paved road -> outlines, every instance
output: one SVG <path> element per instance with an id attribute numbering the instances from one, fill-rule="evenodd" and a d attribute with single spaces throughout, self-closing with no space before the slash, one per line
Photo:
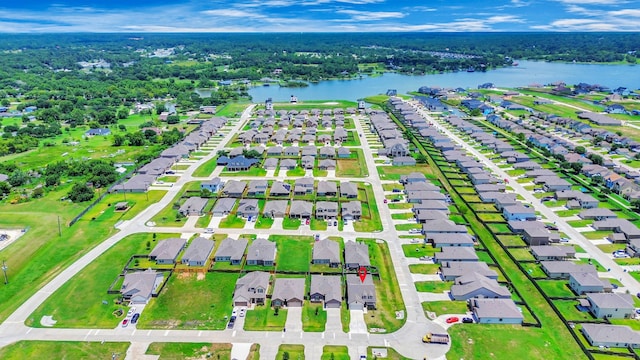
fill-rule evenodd
<path id="1" fill-rule="evenodd" d="M 419 106 L 418 110 L 420 114 L 433 124 L 440 131 L 446 135 L 485 164 L 490 170 L 500 178 L 509 180 L 509 184 L 514 190 L 518 194 L 524 197 L 525 201 L 531 205 L 550 221 L 555 223 L 560 231 L 564 232 L 571 239 L 578 244 L 605 268 L 610 270 L 607 276 L 620 280 L 626 289 L 627 289 L 633 294 L 640 292 L 640 284 L 621 267 L 605 254 L 592 242 L 586 238 L 578 231 L 567 223 L 565 219 L 560 217 L 546 206 L 537 198 L 533 196 L 532 192 L 527 190 L 511 176 L 484 155 L 468 144 L 455 134 L 450 131 L 437 120 L 433 118 Z"/>
<path id="2" fill-rule="evenodd" d="M 257 343 L 261 344 L 261 359 L 274 359 L 279 344 L 305 344 L 305 354 L 311 359 L 317 359 L 323 345 L 348 345 L 351 358 L 356 358 L 363 353 L 367 346 L 392 347 L 406 357 L 415 358 L 443 359 L 450 346 L 422 344 L 420 338 L 427 331 L 444 332 L 443 327 L 427 319 L 424 314 L 408 268 L 409 261 L 405 258 L 387 206 L 383 205 L 384 193 L 367 140 L 363 138 L 363 148 L 370 175 L 366 180 L 373 188 L 384 230 L 376 234 L 357 233 L 353 231 L 339 232 L 336 227 L 330 227 L 323 235 L 335 235 L 349 238 L 374 236 L 387 242 L 406 308 L 406 324 L 397 332 L 390 334 L 346 334 L 335 322 L 335 317 L 339 318 L 339 313 L 333 314 L 334 320 L 324 333 L 306 333 L 301 331 L 273 332 L 251 332 L 242 330 L 240 326 L 235 329 L 220 331 L 176 330 L 140 330 L 133 327 L 110 329 L 84 329 L 30 328 L 24 325 L 25 320 L 54 292 L 112 246 L 130 234 L 145 232 L 175 232 L 179 233 L 198 232 L 203 230 L 192 225 L 173 228 L 150 227 L 145 224 L 165 207 L 170 204 L 186 183 L 194 180 L 192 174 L 200 165 L 213 158 L 216 154 L 242 127 L 249 117 L 254 105 L 248 107 L 226 136 L 208 155 L 193 163 L 167 192 L 161 200 L 142 211 L 131 220 L 118 224 L 119 232 L 98 245 L 59 274 L 23 304 L 0 325 L 0 347 L 21 340 L 109 341 L 130 341 L 133 345 L 130 356 L 140 353 L 144 344 L 157 341 L 168 342 L 200 342 Z M 289 231 L 278 229 L 259 231 L 265 234 L 312 234 L 308 228 L 302 226 L 299 230 Z M 363 118 L 357 117 L 355 123 L 358 134 L 369 133 L 362 127 Z M 246 229 L 223 229 L 232 236 L 246 233 Z M 330 177 L 336 180 L 347 179 Z M 352 179 L 359 182 L 363 179 Z"/>

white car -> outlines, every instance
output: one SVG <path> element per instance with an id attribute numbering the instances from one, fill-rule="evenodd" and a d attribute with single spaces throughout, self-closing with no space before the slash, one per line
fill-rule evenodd
<path id="1" fill-rule="evenodd" d="M 133 307 L 129 309 L 127 313 L 127 317 L 129 317 L 133 315 L 136 311 L 136 309 L 137 308 Z"/>

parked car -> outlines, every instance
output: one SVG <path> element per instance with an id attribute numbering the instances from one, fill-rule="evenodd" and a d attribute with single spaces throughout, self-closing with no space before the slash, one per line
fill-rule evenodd
<path id="1" fill-rule="evenodd" d="M 469 317 L 464 317 L 462 320 L 463 323 L 473 323 L 473 319 Z"/>
<path id="2" fill-rule="evenodd" d="M 122 322 L 122 327 L 127 327 L 129 322 L 129 320 L 128 319 L 124 319 Z"/>
<path id="3" fill-rule="evenodd" d="M 310 223 L 310 219 L 307 219 L 305 223 L 307 225 L 311 224 Z"/>
<path id="4" fill-rule="evenodd" d="M 446 323 L 449 324 L 455 323 L 459 322 L 459 318 L 457 317 L 450 317 L 446 319 Z"/>
<path id="5" fill-rule="evenodd" d="M 214 233 L 214 229 L 212 228 L 206 228 L 205 231 L 205 233 L 209 234 L 213 234 Z"/>
<path id="6" fill-rule="evenodd" d="M 392 191 L 392 192 L 397 193 L 401 192 L 401 189 L 397 188 L 393 188 Z"/>
<path id="7" fill-rule="evenodd" d="M 132 318 L 131 321 L 132 324 L 136 324 L 140 316 L 140 313 L 135 313 Z"/>
<path id="8" fill-rule="evenodd" d="M 228 323 L 227 327 L 228 329 L 232 329 L 233 328 L 235 324 L 236 316 L 231 316 L 231 317 Z"/>
<path id="9" fill-rule="evenodd" d="M 388 203 L 388 200 L 386 198 L 382 201 L 386 204 Z"/>
<path id="10" fill-rule="evenodd" d="M 337 226 L 338 224 L 337 220 L 336 222 L 335 220 L 333 223 L 334 226 Z"/>
<path id="11" fill-rule="evenodd" d="M 137 308 L 133 307 L 129 309 L 127 313 L 127 317 L 129 317 L 133 315 L 135 313 L 136 309 Z"/>
<path id="12" fill-rule="evenodd" d="M 245 315 L 246 310 L 244 307 L 239 310 L 239 315 L 240 317 L 244 317 Z"/>
<path id="13" fill-rule="evenodd" d="M 410 228 L 409 233 L 414 234 L 422 232 L 419 230 L 421 229 L 411 229 Z"/>

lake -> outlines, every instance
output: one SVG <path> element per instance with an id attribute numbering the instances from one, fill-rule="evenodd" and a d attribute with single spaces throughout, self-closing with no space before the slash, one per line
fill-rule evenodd
<path id="1" fill-rule="evenodd" d="M 640 85 L 640 66 L 634 65 L 614 65 L 559 63 L 555 63 L 531 61 L 519 61 L 519 66 L 496 69 L 485 72 L 461 72 L 412 76 L 389 73 L 376 77 L 365 77 L 353 80 L 334 80 L 311 84 L 304 88 L 287 88 L 276 86 L 263 86 L 251 88 L 249 92 L 254 102 L 264 102 L 268 97 L 277 102 L 284 102 L 289 101 L 291 95 L 296 95 L 299 101 L 312 100 L 324 100 L 335 99 L 354 100 L 377 94 L 384 94 L 389 89 L 395 89 L 400 93 L 415 91 L 422 86 L 426 86 L 450 88 L 476 88 L 480 84 L 490 82 L 499 87 L 518 87 L 536 83 L 545 84 L 561 81 L 571 85 L 582 82 L 592 84 L 600 84 L 613 89 L 621 86 L 630 89 L 638 89 Z"/>

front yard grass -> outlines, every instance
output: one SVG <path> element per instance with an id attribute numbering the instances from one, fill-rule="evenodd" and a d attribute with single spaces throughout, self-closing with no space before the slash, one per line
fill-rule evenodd
<path id="1" fill-rule="evenodd" d="M 323 352 L 321 360 L 351 360 L 349 355 L 347 346 L 325 345 L 323 348 Z"/>
<path id="2" fill-rule="evenodd" d="M 325 330 L 325 326 L 327 319 L 327 313 L 324 309 L 322 303 L 312 303 L 306 300 L 303 307 L 302 316 L 303 331 L 308 332 L 322 332 Z"/>
<path id="3" fill-rule="evenodd" d="M 409 264 L 409 269 L 411 273 L 424 274 L 435 274 L 439 271 L 439 267 L 440 268 L 438 264 Z"/>
<path id="4" fill-rule="evenodd" d="M 258 229 L 270 229 L 274 223 L 274 219 L 260 215 L 257 221 L 256 220 L 255 228 Z"/>
<path id="5" fill-rule="evenodd" d="M 131 235 L 123 239 L 99 257 L 62 286 L 41 305 L 36 310 L 27 321 L 27 325 L 35 327 L 41 327 L 40 321 L 43 316 L 50 315 L 57 321 L 55 327 L 76 328 L 114 328 L 123 317 L 114 315 L 115 311 L 124 309 L 126 314 L 126 307 L 115 303 L 119 295 L 106 294 L 109 287 L 122 271 L 126 263 L 132 255 L 149 253 L 145 246 L 148 241 L 152 248 L 155 244 L 152 233 L 145 233 Z M 179 234 L 158 234 L 156 241 L 170 237 L 179 237 Z M 103 305 L 103 301 L 107 301 L 107 305 Z"/>
<path id="6" fill-rule="evenodd" d="M 244 227 L 246 223 L 246 219 L 239 217 L 234 214 L 231 214 L 221 220 L 219 224 L 219 228 L 244 228 Z"/>
<path id="7" fill-rule="evenodd" d="M 178 329 L 207 329 L 220 330 L 225 328 L 227 321 L 225 317 L 230 315 L 232 310 L 232 296 L 239 273 L 211 272 L 203 276 L 198 274 L 184 273 L 175 273 L 171 278 L 159 296 L 151 301 L 146 307 L 144 313 L 137 325 L 141 328 Z"/>
<path id="8" fill-rule="evenodd" d="M 419 258 L 424 256 L 433 257 L 436 252 L 439 252 L 439 250 L 435 248 L 430 244 L 403 244 L 402 247 L 405 256 L 408 257 Z"/>
<path id="9" fill-rule="evenodd" d="M 442 293 L 442 292 L 449 291 L 452 285 L 453 285 L 453 281 L 416 281 L 415 284 L 416 290 L 419 292 Z"/>
<path id="10" fill-rule="evenodd" d="M 425 316 L 427 312 L 434 312 L 438 316 L 446 314 L 462 314 L 467 313 L 468 307 L 466 301 L 434 301 L 430 302 L 421 302 L 422 306 Z"/>
<path id="11" fill-rule="evenodd" d="M 594 320 L 594 318 L 589 311 L 581 311 L 577 309 L 578 301 L 576 300 L 554 300 L 553 302 L 560 312 L 564 318 L 568 321 L 590 321 Z"/>
<path id="12" fill-rule="evenodd" d="M 571 297 L 575 296 L 571 290 L 568 285 L 568 280 L 538 280 L 537 283 L 547 296 L 552 297 Z"/>
<path id="13" fill-rule="evenodd" d="M 4 347 L 0 349 L 0 358 L 4 360 L 43 359 L 88 359 L 92 360 L 105 359 L 105 354 L 112 354 L 116 353 L 124 356 L 130 344 L 129 342 L 108 342 L 100 343 L 96 342 L 66 341 L 30 341 L 22 340 Z"/>
<path id="14" fill-rule="evenodd" d="M 229 343 L 171 343 L 155 342 L 150 344 L 145 354 L 150 355 L 158 355 L 159 360 L 189 359 L 204 358 L 208 358 L 224 360 L 230 360 L 232 345 Z"/>
<path id="15" fill-rule="evenodd" d="M 301 223 L 301 219 L 294 219 L 286 217 L 284 217 L 282 225 L 284 230 L 296 230 L 300 227 Z"/>
<path id="16" fill-rule="evenodd" d="M 287 309 L 280 308 L 277 315 L 275 315 L 275 309 L 271 308 L 271 300 L 267 300 L 266 305 L 259 305 L 250 310 L 246 311 L 244 329 L 248 331 L 283 331 L 286 321 L 287 313 Z"/>
<path id="17" fill-rule="evenodd" d="M 278 349 L 278 352 L 276 356 L 276 360 L 305 360 L 304 349 L 304 345 L 299 345 L 281 344 Z M 287 356 L 283 355 L 287 352 Z"/>
<path id="18" fill-rule="evenodd" d="M 195 177 L 209 177 L 217 167 L 217 156 L 216 156 L 198 167 L 193 173 L 194 178 Z"/>

